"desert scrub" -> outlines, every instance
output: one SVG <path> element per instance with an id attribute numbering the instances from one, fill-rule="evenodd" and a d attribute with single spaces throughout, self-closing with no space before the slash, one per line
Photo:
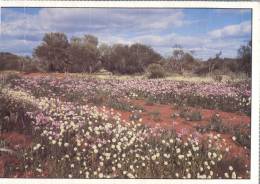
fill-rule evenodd
<path id="1" fill-rule="evenodd" d="M 114 98 L 113 99 L 112 97 L 107 100 L 106 105 L 111 108 L 122 111 L 128 111 L 139 110 L 144 111 L 144 108 L 142 106 L 133 104 L 134 103 L 127 102 L 127 101 Z"/>
<path id="2" fill-rule="evenodd" d="M 31 126 L 30 118 L 26 115 L 28 111 L 31 111 L 36 109 L 36 99 L 25 92 L 21 91 L 15 91 L 6 87 L 5 87 L 1 89 L 0 94 L 0 121 L 1 119 L 0 127 L 1 131 L 7 132 L 16 130 L 16 131 L 30 134 L 31 132 L 32 124 Z"/>
<path id="3" fill-rule="evenodd" d="M 96 91 L 96 92 L 93 96 L 89 97 L 88 102 L 93 104 L 96 105 L 101 105 L 105 103 L 107 101 L 108 95 L 106 92 L 100 91 Z"/>
<path id="4" fill-rule="evenodd" d="M 162 120 L 161 118 L 161 114 L 159 110 L 154 110 L 156 111 L 148 112 L 149 117 L 150 116 L 152 120 L 158 122 Z"/>
<path id="5" fill-rule="evenodd" d="M 240 122 L 242 123 L 236 126 L 232 127 L 231 127 L 233 136 L 232 139 L 236 142 L 242 146 L 244 146 L 249 149 L 251 148 L 251 136 L 250 136 L 251 134 L 250 129 L 251 131 L 250 124 L 246 125 L 242 122 Z"/>
<path id="6" fill-rule="evenodd" d="M 218 114 L 214 114 L 211 118 L 209 122 L 208 129 L 214 131 L 221 133 L 224 133 L 228 132 L 228 127 L 224 125 L 223 121 L 220 115 Z"/>
<path id="7" fill-rule="evenodd" d="M 148 67 L 147 72 L 148 70 L 148 77 L 149 79 L 164 78 L 165 76 L 165 72 L 163 67 L 159 64 L 150 64 Z"/>
<path id="8" fill-rule="evenodd" d="M 202 116 L 200 111 L 198 111 L 190 110 L 190 109 L 186 107 L 182 107 L 180 110 L 179 116 L 183 118 L 188 121 L 198 121 L 202 120 Z M 172 116 L 173 118 L 176 117 L 176 113 L 175 112 Z"/>
<path id="9" fill-rule="evenodd" d="M 149 97 L 145 98 L 145 104 L 149 106 L 153 106 L 154 104 L 155 102 L 156 104 L 156 100 L 151 96 L 147 96 Z"/>

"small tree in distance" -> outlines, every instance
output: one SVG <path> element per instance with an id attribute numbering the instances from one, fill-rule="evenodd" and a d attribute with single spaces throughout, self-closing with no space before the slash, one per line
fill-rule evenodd
<path id="1" fill-rule="evenodd" d="M 244 71 L 247 75 L 251 75 L 252 65 L 252 41 L 250 41 L 246 44 L 248 45 L 242 45 L 238 50 L 238 58 L 241 62 L 241 67 L 242 71 Z"/>

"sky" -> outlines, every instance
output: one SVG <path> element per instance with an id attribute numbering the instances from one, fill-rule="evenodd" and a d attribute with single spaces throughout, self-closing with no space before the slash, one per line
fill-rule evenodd
<path id="1" fill-rule="evenodd" d="M 67 35 L 69 40 L 73 36 L 82 36 L 86 34 L 91 34 L 98 37 L 100 43 L 105 43 L 110 45 L 116 43 L 132 44 L 133 43 L 141 43 L 149 45 L 156 51 L 166 57 L 171 55 L 175 44 L 181 45 L 184 50 L 188 52 L 193 51 L 195 57 L 205 60 L 216 55 L 220 51 L 222 51 L 222 57 L 226 57 L 233 58 L 237 56 L 237 51 L 240 46 L 246 44 L 251 38 L 251 9 L 176 9 L 168 8 L 162 9 L 112 8 L 1 8 L 0 45 L 0 52 L 11 52 L 20 55 L 27 55 L 31 56 L 34 48 L 40 44 L 45 33 L 50 32 L 63 32 Z"/>

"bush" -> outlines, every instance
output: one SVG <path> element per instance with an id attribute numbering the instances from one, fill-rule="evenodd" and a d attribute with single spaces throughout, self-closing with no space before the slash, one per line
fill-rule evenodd
<path id="1" fill-rule="evenodd" d="M 215 81 L 220 82 L 222 81 L 223 77 L 222 75 L 214 75 L 213 78 Z"/>
<path id="2" fill-rule="evenodd" d="M 163 68 L 160 64 L 150 64 L 148 67 L 148 77 L 149 79 L 156 78 L 164 78 L 165 76 L 165 72 Z"/>
<path id="3" fill-rule="evenodd" d="M 188 121 L 200 121 L 202 120 L 202 116 L 200 111 L 193 111 L 189 112 L 189 109 L 185 108 L 183 109 L 181 109 L 180 113 L 180 117 L 181 117 Z M 171 116 L 173 117 L 177 116 L 175 115 Z"/>

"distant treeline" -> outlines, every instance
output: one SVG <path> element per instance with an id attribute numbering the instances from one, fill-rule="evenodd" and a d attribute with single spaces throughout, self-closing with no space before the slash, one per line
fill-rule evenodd
<path id="1" fill-rule="evenodd" d="M 0 52 L 0 70 L 17 70 L 27 72 L 83 72 L 92 73 L 98 71 L 102 68 L 107 70 L 115 74 L 141 74 L 147 71 L 150 64 L 154 70 L 159 67 L 160 72 L 175 73 L 191 72 L 200 75 L 217 72 L 221 74 L 225 74 L 229 72 L 244 72 L 250 75 L 251 73 L 251 41 L 246 45 L 239 47 L 237 59 L 220 58 L 221 52 L 217 54 L 214 58 L 210 58 L 207 62 L 202 62 L 195 58 L 191 52 L 184 51 L 180 46 L 176 46 L 173 50 L 172 55 L 166 58 L 162 56 L 150 47 L 150 46 L 139 43 L 135 43 L 131 45 L 121 44 L 119 43 L 111 45 L 103 44 L 99 44 L 98 38 L 92 35 L 86 35 L 82 37 L 72 37 L 69 41 L 65 34 L 57 32 L 55 33 L 46 33 L 43 38 L 42 42 L 39 46 L 35 48 L 32 57 L 24 57 L 5 52 Z"/>

